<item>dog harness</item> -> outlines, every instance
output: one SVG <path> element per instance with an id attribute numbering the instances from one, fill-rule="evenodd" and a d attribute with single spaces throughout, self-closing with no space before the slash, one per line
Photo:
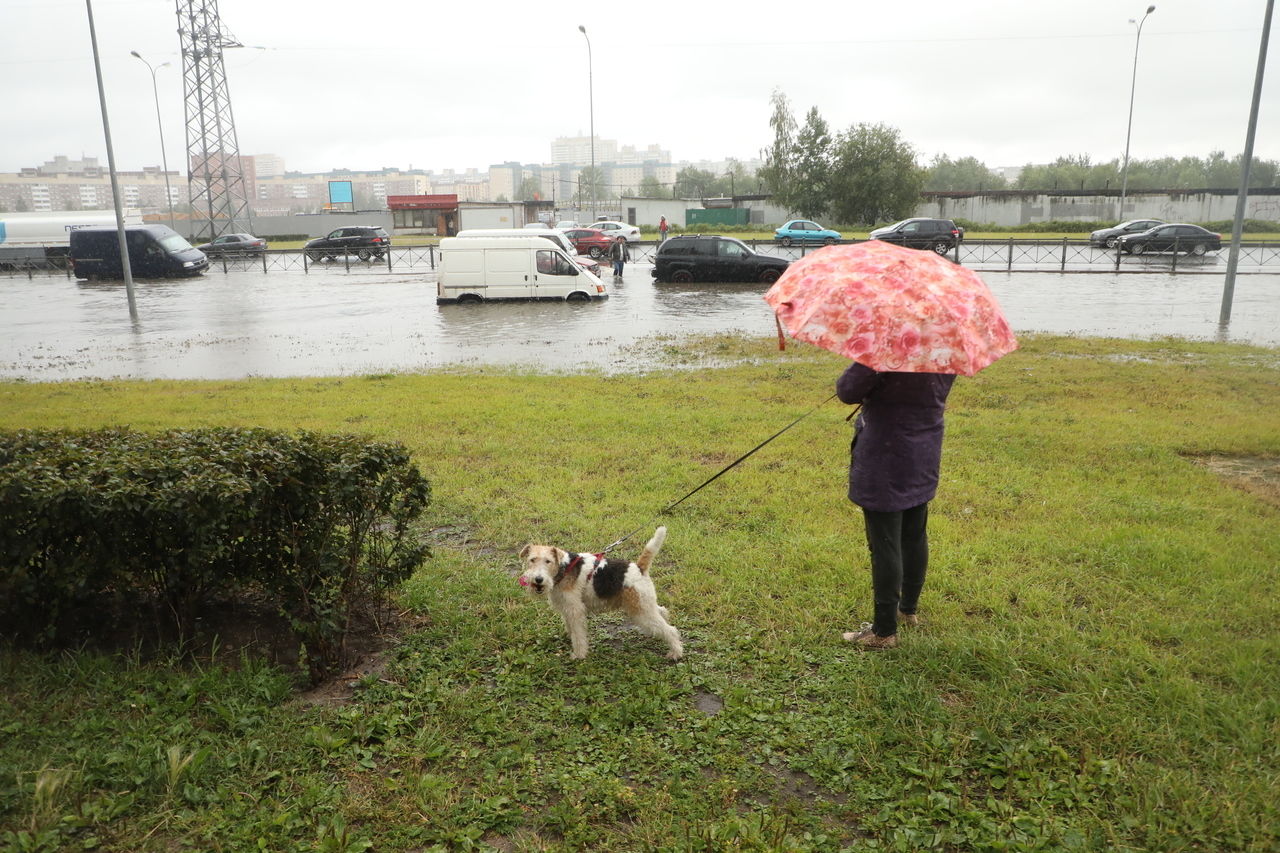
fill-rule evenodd
<path id="1" fill-rule="evenodd" d="M 590 581 L 599 567 L 605 563 L 604 553 L 594 554 L 570 553 L 567 563 L 563 564 L 554 579 L 554 584 L 558 584 L 566 577 L 576 577 L 583 566 L 587 566 L 586 580 Z"/>

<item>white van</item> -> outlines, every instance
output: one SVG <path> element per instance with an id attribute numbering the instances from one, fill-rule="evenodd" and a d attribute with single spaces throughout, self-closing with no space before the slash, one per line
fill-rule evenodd
<path id="1" fill-rule="evenodd" d="M 599 264 L 593 259 L 579 255 L 574 245 L 562 231 L 550 229 L 464 229 L 455 236 L 462 238 L 485 237 L 499 237 L 528 240 L 549 240 L 562 249 L 581 266 L 598 276 L 599 272 Z"/>
<path id="2" fill-rule="evenodd" d="M 576 263 L 570 255 L 543 240 L 520 239 L 511 237 L 453 237 L 440 240 L 440 262 L 438 273 L 437 303 L 470 302 L 507 299 L 537 299 L 582 300 L 608 298 L 607 288 L 599 278 Z"/>

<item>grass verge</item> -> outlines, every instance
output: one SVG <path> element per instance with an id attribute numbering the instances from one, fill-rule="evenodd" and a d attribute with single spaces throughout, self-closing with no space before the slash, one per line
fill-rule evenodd
<path id="1" fill-rule="evenodd" d="M 514 552 L 527 540 L 595 550 L 641 524 L 646 528 L 620 552 L 638 552 L 657 510 L 826 397 L 844 361 L 803 346 L 779 354 L 766 339 L 664 343 L 674 369 L 640 376 L 529 375 L 487 370 L 335 379 L 0 384 L 0 426 L 245 426 L 354 431 L 407 443 L 434 486 L 433 560 L 403 587 L 403 604 L 416 620 L 384 658 L 317 702 L 297 694 L 288 674 L 250 659 L 182 661 L 88 650 L 51 654 L 0 650 L 0 842 L 18 850 L 867 850 L 1273 850 L 1280 842 L 1279 600 L 1272 592 L 1280 559 L 1280 508 L 1267 490 L 1239 488 L 1200 459 L 1280 459 L 1280 351 L 1232 345 L 1075 339 L 1039 336 L 977 377 L 957 382 L 949 410 L 942 487 L 932 510 L 933 562 L 919 628 L 893 654 L 859 654 L 838 643 L 838 631 L 869 615 L 869 584 L 859 516 L 843 497 L 848 435 L 844 408 L 832 402 L 662 520 L 672 531 L 653 573 L 689 652 L 682 664 L 665 663 L 661 645 L 605 617 L 592 624 L 592 657 L 574 664 L 557 617 L 517 594 Z"/>

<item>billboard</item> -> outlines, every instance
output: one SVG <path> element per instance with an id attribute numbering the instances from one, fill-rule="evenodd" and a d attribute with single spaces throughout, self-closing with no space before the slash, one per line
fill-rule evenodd
<path id="1" fill-rule="evenodd" d="M 329 181 L 329 203 L 328 207 L 331 209 L 337 208 L 342 205 L 349 205 L 353 210 L 354 208 L 352 181 Z"/>

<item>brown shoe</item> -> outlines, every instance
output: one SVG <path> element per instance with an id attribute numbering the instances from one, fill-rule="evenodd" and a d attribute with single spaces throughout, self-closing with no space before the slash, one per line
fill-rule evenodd
<path id="1" fill-rule="evenodd" d="M 862 650 L 873 651 L 880 651 L 895 648 L 898 643 L 896 634 L 883 637 L 876 635 L 873 631 L 870 623 L 862 623 L 860 630 L 842 633 L 842 639 L 846 642 L 850 643 Z"/>
<path id="2" fill-rule="evenodd" d="M 897 619 L 900 624 L 911 627 L 917 627 L 922 623 L 917 613 L 907 614 L 900 611 L 897 614 Z"/>

